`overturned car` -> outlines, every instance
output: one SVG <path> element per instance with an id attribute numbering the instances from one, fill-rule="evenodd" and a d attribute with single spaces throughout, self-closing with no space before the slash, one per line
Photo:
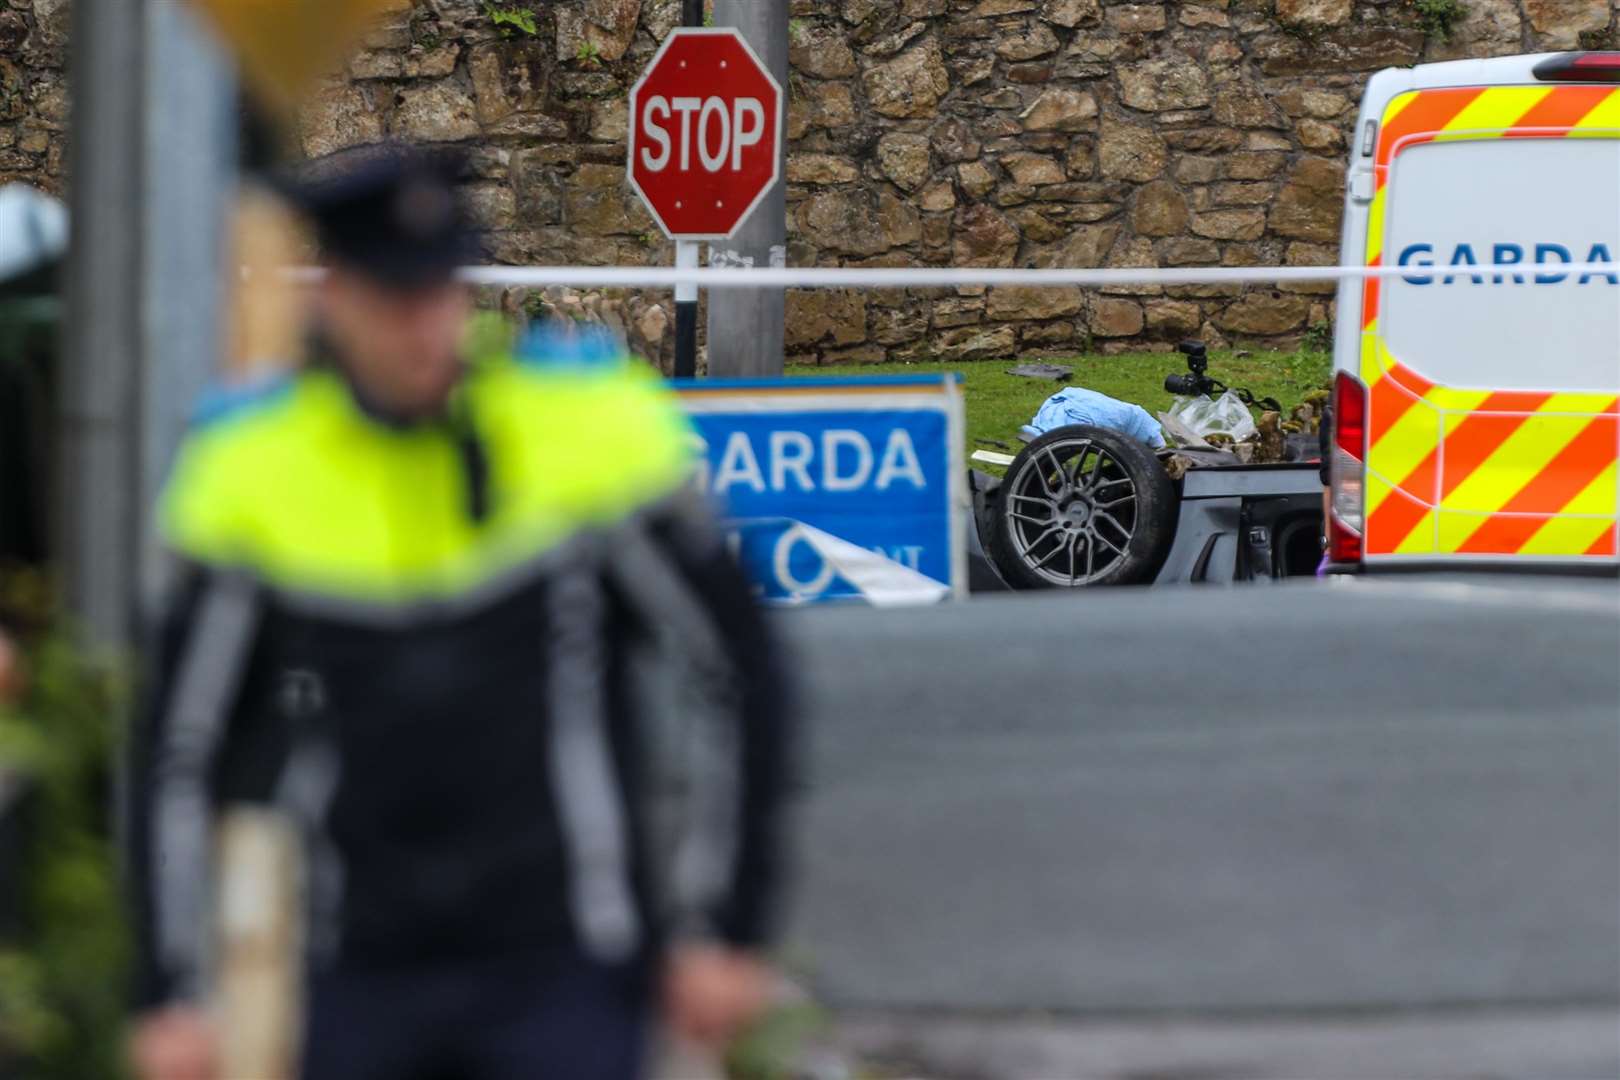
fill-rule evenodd
<path id="1" fill-rule="evenodd" d="M 1001 477 L 978 469 L 970 473 L 975 523 L 969 537 L 970 585 L 973 591 L 1062 588 L 1178 582 L 1264 581 L 1313 576 L 1322 559 L 1322 493 L 1317 436 L 1293 433 L 1281 441 L 1279 462 L 1247 462 L 1233 449 L 1196 445 L 1154 449 L 1129 435 L 1098 426 L 1075 423 L 1032 437 L 1015 457 L 977 452 L 975 459 L 1006 465 Z M 1225 392 L 1225 386 L 1207 375 L 1207 354 L 1202 342 L 1182 344 L 1190 372 L 1166 377 L 1166 390 L 1191 395 Z M 1276 403 L 1237 391 L 1247 401 L 1276 409 Z"/>

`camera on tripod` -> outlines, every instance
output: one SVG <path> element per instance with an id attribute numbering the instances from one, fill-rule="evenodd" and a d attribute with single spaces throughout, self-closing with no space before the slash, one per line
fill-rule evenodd
<path id="1" fill-rule="evenodd" d="M 1187 356 L 1188 374 L 1171 374 L 1164 379 L 1164 390 L 1175 395 L 1189 397 L 1208 396 L 1217 397 L 1228 393 L 1227 385 L 1207 375 L 1208 363 L 1208 347 L 1203 341 L 1189 340 L 1178 344 L 1177 350 Z M 1275 397 L 1257 398 L 1246 388 L 1232 388 L 1231 392 L 1246 405 L 1280 413 L 1282 407 Z"/>
<path id="2" fill-rule="evenodd" d="M 1189 397 L 1212 395 L 1224 391 L 1224 386 L 1217 381 L 1207 376 L 1208 360 L 1208 347 L 1203 341 L 1189 340 L 1178 344 L 1177 350 L 1187 356 L 1188 374 L 1169 374 L 1164 381 L 1164 389 L 1171 394 Z"/>

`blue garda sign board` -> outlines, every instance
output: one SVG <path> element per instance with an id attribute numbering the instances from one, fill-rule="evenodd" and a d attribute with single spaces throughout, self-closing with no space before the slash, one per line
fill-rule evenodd
<path id="1" fill-rule="evenodd" d="M 698 482 L 722 506 L 736 554 L 765 600 L 787 604 L 851 601 L 885 604 L 934 602 L 965 590 L 965 501 L 961 391 L 953 376 L 767 379 L 763 380 L 681 380 L 675 384 L 702 443 Z"/>

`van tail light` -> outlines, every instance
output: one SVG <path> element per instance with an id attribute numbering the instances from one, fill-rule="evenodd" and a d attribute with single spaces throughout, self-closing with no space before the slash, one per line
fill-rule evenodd
<path id="1" fill-rule="evenodd" d="M 1558 54 L 1540 62 L 1532 70 L 1536 78 L 1543 81 L 1570 82 L 1620 82 L 1620 52 L 1610 51 L 1572 52 Z"/>
<path id="2" fill-rule="evenodd" d="M 1364 528 L 1367 390 L 1359 380 L 1347 372 L 1341 371 L 1336 376 L 1332 411 L 1333 437 L 1330 466 L 1331 504 L 1328 526 L 1329 553 L 1331 561 L 1340 564 L 1362 562 Z"/>

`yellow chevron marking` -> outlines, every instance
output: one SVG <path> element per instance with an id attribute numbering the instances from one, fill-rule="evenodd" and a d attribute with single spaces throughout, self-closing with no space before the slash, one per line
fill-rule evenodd
<path id="1" fill-rule="evenodd" d="M 1570 132 L 1568 137 L 1579 138 L 1620 138 L 1620 89 L 1610 94 L 1583 118 Z"/>
<path id="2" fill-rule="evenodd" d="M 1400 483 L 1437 447 L 1441 430 L 1441 415 L 1422 401 L 1414 404 L 1387 429 L 1370 451 L 1368 464 L 1395 483 Z M 1434 490 L 1406 492 L 1426 503 L 1432 503 L 1435 497 Z"/>
<path id="3" fill-rule="evenodd" d="M 1367 470 L 1365 478 L 1364 520 L 1370 520 L 1372 515 L 1393 489 L 1391 485 L 1381 477 Z"/>
<path id="4" fill-rule="evenodd" d="M 1401 94 L 1390 101 L 1383 115 L 1382 124 L 1387 125 L 1418 97 L 1419 92 L 1414 91 Z"/>
<path id="5" fill-rule="evenodd" d="M 1548 519 L 1519 550 L 1520 555 L 1558 555 L 1563 556 L 1583 554 L 1602 534 L 1615 528 L 1615 519 L 1605 518 L 1552 517 Z"/>
<path id="6" fill-rule="evenodd" d="M 1487 514 L 1466 514 L 1443 512 L 1439 515 L 1437 534 L 1438 551 L 1455 552 L 1484 524 L 1491 519 Z"/>
<path id="7" fill-rule="evenodd" d="M 1427 511 L 1419 522 L 1395 548 L 1395 554 L 1421 554 L 1432 553 L 1437 550 L 1436 513 L 1433 509 Z"/>
<path id="8" fill-rule="evenodd" d="M 1548 415 L 1535 415 L 1524 422 L 1493 451 L 1489 457 L 1443 499 L 1444 508 L 1487 513 L 1496 512 L 1539 475 L 1547 466 L 1590 422 L 1590 417 Z M 1447 416 L 1448 432 L 1467 418 Z"/>
<path id="9" fill-rule="evenodd" d="M 1377 190 L 1368 208 L 1366 265 L 1372 265 L 1382 252 L 1384 237 L 1388 184 Z"/>
<path id="10" fill-rule="evenodd" d="M 1491 396 L 1490 391 L 1471 390 L 1435 385 L 1425 396 L 1425 400 L 1441 410 L 1464 413 L 1472 412 Z"/>
<path id="11" fill-rule="evenodd" d="M 1538 411 L 1546 413 L 1570 413 L 1594 416 L 1602 414 L 1614 400 L 1616 395 L 1612 393 L 1605 394 L 1560 392 L 1552 394 Z"/>
<path id="12" fill-rule="evenodd" d="M 1437 141 L 1498 137 L 1554 90 L 1550 87 L 1504 86 L 1485 90 L 1448 122 L 1436 137 Z"/>
<path id="13" fill-rule="evenodd" d="M 1379 356 L 1383 349 L 1383 343 L 1377 332 L 1376 322 L 1362 333 L 1361 365 L 1360 378 L 1369 391 L 1375 384 L 1384 377 L 1385 369 L 1379 362 Z"/>
<path id="14" fill-rule="evenodd" d="M 1617 465 L 1611 462 L 1604 471 L 1564 506 L 1560 512 L 1565 515 L 1595 515 L 1612 516 L 1616 514 L 1620 492 L 1617 488 Z"/>

